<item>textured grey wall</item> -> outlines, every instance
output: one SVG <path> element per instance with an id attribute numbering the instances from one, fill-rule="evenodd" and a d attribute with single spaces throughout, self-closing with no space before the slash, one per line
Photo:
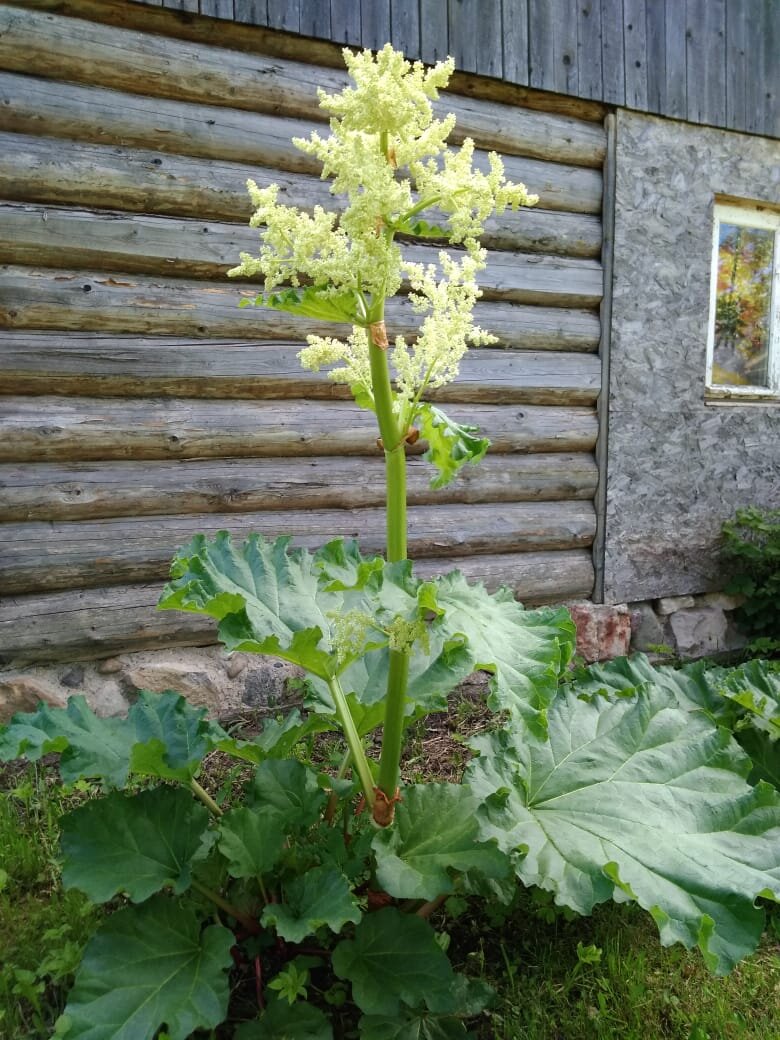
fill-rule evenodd
<path id="1" fill-rule="evenodd" d="M 606 523 L 605 600 L 615 602 L 702 591 L 718 586 L 717 542 L 721 523 L 739 507 L 751 504 L 780 508 L 780 403 L 707 405 L 704 392 L 714 195 L 725 195 L 780 204 L 780 142 L 695 126 L 620 110 L 617 117 L 616 198 Z"/>

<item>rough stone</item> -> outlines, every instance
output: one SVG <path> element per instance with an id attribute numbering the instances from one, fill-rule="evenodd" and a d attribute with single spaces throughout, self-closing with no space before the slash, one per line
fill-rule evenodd
<path id="1" fill-rule="evenodd" d="M 211 714 L 218 714 L 222 711 L 238 709 L 239 705 L 230 688 L 230 683 L 219 661 L 200 652 L 186 648 L 161 652 L 150 651 L 126 656 L 121 673 L 121 680 L 129 693 L 145 690 L 160 693 L 170 690 L 178 693 L 197 706 L 206 708 Z"/>
<path id="2" fill-rule="evenodd" d="M 678 656 L 685 658 L 697 658 L 729 650 L 728 625 L 724 611 L 716 606 L 679 610 L 670 616 L 669 623 L 675 640 Z"/>
<path id="3" fill-rule="evenodd" d="M 84 681 L 85 675 L 84 667 L 80 665 L 74 665 L 63 673 L 60 678 L 60 682 L 65 686 L 71 689 L 76 689 L 82 685 Z"/>
<path id="4" fill-rule="evenodd" d="M 579 602 L 567 605 L 577 630 L 577 654 L 589 663 L 619 657 L 628 653 L 631 635 L 631 616 L 626 605 L 609 606 L 587 602 Z"/>
<path id="5" fill-rule="evenodd" d="M 649 601 L 632 604 L 630 609 L 631 623 L 631 649 L 644 652 L 656 650 L 665 644 L 665 635 L 663 627 Z"/>
<path id="6" fill-rule="evenodd" d="M 684 596 L 659 598 L 655 603 L 655 609 L 658 615 L 670 615 L 678 611 L 692 608 L 696 605 L 696 601 L 693 596 Z"/>
<path id="7" fill-rule="evenodd" d="M 268 659 L 263 659 L 265 664 L 261 667 L 249 668 L 244 676 L 242 701 L 246 706 L 257 707 L 282 704 L 287 698 L 290 680 L 296 678 L 302 674 L 300 670 L 285 662 Z"/>
<path id="8" fill-rule="evenodd" d="M 52 707 L 64 707 L 67 703 L 67 693 L 57 689 L 55 685 L 43 679 L 25 674 L 0 676 L 0 723 L 6 722 L 17 712 L 33 712 L 41 701 Z"/>
<path id="9" fill-rule="evenodd" d="M 111 657 L 97 662 L 96 669 L 99 674 L 111 674 L 122 671 L 122 663 L 117 657 Z"/>
<path id="10" fill-rule="evenodd" d="M 230 679 L 234 679 L 247 668 L 247 660 L 245 655 L 238 653 L 229 656 L 225 664 L 226 673 Z"/>

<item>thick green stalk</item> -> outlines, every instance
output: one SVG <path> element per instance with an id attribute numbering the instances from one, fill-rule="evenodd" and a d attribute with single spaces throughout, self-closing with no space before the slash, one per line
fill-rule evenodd
<path id="1" fill-rule="evenodd" d="M 194 778 L 191 778 L 189 786 L 191 790 L 216 817 L 223 816 L 223 811 L 219 805 L 211 797 Z"/>
<path id="2" fill-rule="evenodd" d="M 386 487 L 387 560 L 391 563 L 407 559 L 407 522 L 405 430 L 400 430 L 393 409 L 393 395 L 386 352 L 378 347 L 372 339 L 370 351 L 373 391 L 380 431 L 385 451 Z M 381 794 L 374 806 L 375 822 L 386 825 L 393 820 L 393 801 L 399 780 L 405 703 L 409 666 L 409 652 L 390 650 L 390 656 L 380 763 L 378 789 Z"/>
<path id="3" fill-rule="evenodd" d="M 404 723 L 404 711 L 409 669 L 409 653 L 391 650 L 390 654 L 388 679 L 385 703 L 385 714 L 378 781 L 378 787 L 384 796 L 383 802 L 390 805 L 389 820 L 385 821 L 378 819 L 379 801 L 375 809 L 375 819 L 380 823 L 392 821 L 392 804 L 398 785 L 400 773 L 400 759 L 402 747 Z"/>

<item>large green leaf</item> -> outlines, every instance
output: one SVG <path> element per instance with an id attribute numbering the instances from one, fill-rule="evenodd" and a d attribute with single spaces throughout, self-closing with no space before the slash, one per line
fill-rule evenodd
<path id="1" fill-rule="evenodd" d="M 302 549 L 289 549 L 289 537 L 271 542 L 254 533 L 240 548 L 234 547 L 227 532 L 220 532 L 210 541 L 200 534 L 176 556 L 172 566 L 173 581 L 165 588 L 159 606 L 164 609 L 180 609 L 206 614 L 219 620 L 219 636 L 229 649 L 271 654 L 299 665 L 325 681 L 341 672 L 367 648 L 388 643 L 383 629 L 397 617 L 414 622 L 427 611 L 430 585 L 412 578 L 410 563 L 385 564 L 379 557 L 363 559 L 354 544 L 333 540 L 313 555 Z M 345 617 L 356 620 L 348 639 L 342 630 Z"/>
<path id="2" fill-rule="evenodd" d="M 178 894 L 190 886 L 192 865 L 208 848 L 208 841 L 204 841 L 209 821 L 208 811 L 181 788 L 161 787 L 128 797 L 114 791 L 105 798 L 92 800 L 65 816 L 62 823 L 63 881 L 67 888 L 75 887 L 86 893 L 94 903 L 106 902 L 118 893 L 125 893 L 133 902 L 141 902 L 168 885 Z"/>
<path id="3" fill-rule="evenodd" d="M 151 1040 L 163 1024 L 170 1040 L 185 1040 L 197 1029 L 213 1029 L 226 1018 L 229 994 L 228 968 L 231 964 L 230 949 L 235 940 L 230 930 L 212 924 L 201 933 L 201 922 L 192 911 L 181 908 L 175 901 L 159 895 L 138 907 L 129 907 L 109 915 L 87 947 L 65 1010 L 66 1031 L 57 1032 L 70 1040 Z"/>
<path id="4" fill-rule="evenodd" d="M 281 903 L 270 903 L 264 908 L 261 920 L 264 925 L 274 925 L 279 935 L 288 942 L 298 943 L 324 925 L 337 934 L 347 922 L 356 924 L 360 921 L 362 914 L 345 877 L 338 871 L 326 866 L 313 868 L 302 875 L 293 878 L 283 885 L 284 898 Z"/>
<path id="5" fill-rule="evenodd" d="M 485 455 L 490 445 L 489 439 L 475 436 L 479 428 L 475 426 L 461 425 L 452 420 L 442 411 L 430 403 L 424 403 L 416 413 L 420 423 L 422 437 L 427 443 L 427 449 L 423 457 L 438 470 L 438 476 L 432 479 L 431 488 L 441 488 L 451 482 L 465 463 L 477 464 Z"/>
<path id="6" fill-rule="evenodd" d="M 737 667 L 727 670 L 714 670 L 708 673 L 710 681 L 720 695 L 728 699 L 746 711 L 748 720 L 758 729 L 764 731 L 772 741 L 780 740 L 780 668 L 773 662 L 753 660 Z"/>
<path id="7" fill-rule="evenodd" d="M 281 856 L 287 832 L 281 815 L 274 811 L 266 812 L 240 807 L 227 812 L 220 821 L 219 851 L 227 858 L 231 875 L 236 878 L 256 877 L 265 873 L 273 868 Z"/>
<path id="8" fill-rule="evenodd" d="M 235 1040 L 333 1040 L 332 1029 L 323 1012 L 310 1004 L 298 1002 L 290 1006 L 285 1000 L 275 997 L 270 1000 L 264 1012 L 258 1020 L 242 1024 L 235 1033 Z"/>
<path id="9" fill-rule="evenodd" d="M 495 837 L 504 851 L 521 850 L 516 870 L 522 881 L 553 891 L 557 902 L 584 914 L 608 898 L 634 898 L 657 920 L 663 944 L 699 945 L 709 967 L 723 973 L 754 948 L 762 929 L 763 913 L 753 905 L 757 897 L 780 898 L 780 796 L 766 783 L 752 789 L 743 779 L 750 764 L 728 734 L 700 714 L 680 710 L 672 693 L 655 687 L 628 697 L 578 697 L 571 691 L 561 694 L 549 711 L 549 739 L 542 740 L 521 727 L 492 734 L 476 743 L 482 756 L 467 769 L 467 781 L 485 803 L 480 811 L 482 837 Z"/>
<path id="10" fill-rule="evenodd" d="M 485 670 L 491 673 L 489 705 L 493 710 L 506 710 L 523 718 L 537 735 L 543 735 L 546 729 L 546 710 L 557 691 L 559 678 L 574 653 L 576 630 L 568 612 L 562 608 L 545 608 L 533 611 L 525 611 L 507 587 L 490 595 L 481 584 L 469 585 L 459 570 L 439 577 L 436 583 L 436 599 L 442 612 L 435 629 L 450 638 L 465 637 L 472 657 L 472 670 Z"/>
<path id="11" fill-rule="evenodd" d="M 310 554 L 303 550 L 288 550 L 290 538 L 281 537 L 271 542 L 254 533 L 240 548 L 234 547 L 228 533 L 220 530 L 212 541 L 199 534 L 175 556 L 171 569 L 173 580 L 164 590 L 158 606 L 162 609 L 177 609 L 210 615 L 219 621 L 219 636 L 229 650 L 246 650 L 281 657 L 325 678 L 334 674 L 334 656 L 324 634 L 330 630 L 326 614 L 341 606 L 338 598 L 320 589 Z"/>
<path id="12" fill-rule="evenodd" d="M 437 942 L 433 930 L 424 920 L 414 915 L 405 915 L 391 907 L 365 916 L 355 930 L 355 939 L 342 941 L 333 951 L 332 963 L 336 974 L 352 983 L 354 1001 L 363 1012 L 372 1015 L 396 1015 L 403 1003 L 413 1008 L 423 1004 L 432 1012 L 445 1013 L 455 1010 L 456 978 L 449 961 Z"/>
<path id="13" fill-rule="evenodd" d="M 722 716 L 729 711 L 729 706 L 716 691 L 708 677 L 708 662 L 701 661 L 679 668 L 652 665 L 645 655 L 637 653 L 575 670 L 570 677 L 572 685 L 579 694 L 614 693 L 630 693 L 638 689 L 656 687 L 671 693 L 679 705 L 686 710 L 702 710 L 714 717 Z"/>
<path id="14" fill-rule="evenodd" d="M 359 1023 L 361 1040 L 462 1040 L 469 1035 L 464 1024 L 460 1019 L 450 1016 L 441 1017 L 423 1014 L 411 1014 L 401 1018 L 394 1016 L 363 1016 Z"/>
<path id="15" fill-rule="evenodd" d="M 60 772 L 64 782 L 71 783 L 81 779 L 99 779 L 111 786 L 124 787 L 130 773 L 187 781 L 195 774 L 203 757 L 227 736 L 218 725 L 205 719 L 205 711 L 192 705 L 179 695 L 170 691 L 160 694 L 142 691 L 126 718 L 98 718 L 80 695 L 73 696 L 65 709 L 52 709 L 42 704 L 35 713 L 15 715 L 9 724 L 0 731 L 0 761 L 23 756 L 33 761 L 50 752 L 60 752 Z"/>
<path id="16" fill-rule="evenodd" d="M 466 786 L 441 783 L 417 785 L 403 789 L 403 801 L 398 806 L 393 827 L 380 830 L 373 839 L 377 862 L 377 878 L 386 891 L 394 897 L 430 900 L 453 891 L 452 872 L 465 873 L 473 869 L 488 877 L 506 877 L 510 868 L 508 858 L 495 844 L 480 841 L 476 816 L 478 800 Z"/>
<path id="17" fill-rule="evenodd" d="M 129 749 L 124 720 L 97 718 L 82 695 L 71 696 L 66 709 L 51 708 L 43 703 L 34 713 L 14 715 L 9 724 L 0 731 L 0 760 L 5 761 L 23 756 L 33 762 L 43 755 L 53 752 L 60 752 L 60 773 L 65 784 L 84 778 L 99 778 L 114 786 L 124 786 L 129 772 Z"/>
<path id="18" fill-rule="evenodd" d="M 252 809 L 277 815 L 287 830 L 308 827 L 318 819 L 327 800 L 327 795 L 319 786 L 315 772 L 296 760 L 290 759 L 277 760 L 269 759 L 259 765 L 246 791 L 247 806 Z"/>

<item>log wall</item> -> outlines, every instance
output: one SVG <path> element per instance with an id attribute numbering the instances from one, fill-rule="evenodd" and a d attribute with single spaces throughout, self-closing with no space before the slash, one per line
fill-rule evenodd
<path id="1" fill-rule="evenodd" d="M 220 45 L 193 19 L 191 40 L 95 19 L 38 10 L 44 4 L 0 4 L 0 664 L 104 655 L 122 649 L 213 641 L 213 627 L 196 617 L 156 615 L 154 605 L 174 550 L 197 531 L 293 533 L 296 543 L 315 547 L 328 537 L 357 535 L 368 550 L 383 544 L 382 465 L 372 424 L 328 378 L 301 370 L 295 357 L 307 333 L 334 329 L 237 304 L 258 287 L 226 280 L 239 252 L 256 248 L 244 181 L 279 182 L 285 200 L 306 208 L 333 203 L 311 160 L 291 147 L 288 139 L 323 124 L 315 87 L 339 88 L 346 77 L 328 64 L 308 64 L 306 44 L 283 57 L 268 45 L 268 31 L 237 25 Z M 490 222 L 485 241 L 492 251 L 477 309 L 479 324 L 498 335 L 497 346 L 470 352 L 457 382 L 437 393 L 456 419 L 478 422 L 493 443 L 488 460 L 435 493 L 416 447 L 410 457 L 410 553 L 425 574 L 456 566 L 491 586 L 508 582 L 530 603 L 590 595 L 593 579 L 596 401 L 600 386 L 601 171 L 606 139 L 600 120 L 496 101 L 474 76 L 462 93 L 443 96 L 442 107 L 459 115 L 458 140 L 473 134 L 481 163 L 493 147 L 506 153 L 508 174 L 541 196 L 538 208 L 504 215 Z M 387 307 L 393 331 L 414 335 L 417 318 L 401 296 Z M 424 242 L 407 250 L 422 261 L 436 255 Z"/>

